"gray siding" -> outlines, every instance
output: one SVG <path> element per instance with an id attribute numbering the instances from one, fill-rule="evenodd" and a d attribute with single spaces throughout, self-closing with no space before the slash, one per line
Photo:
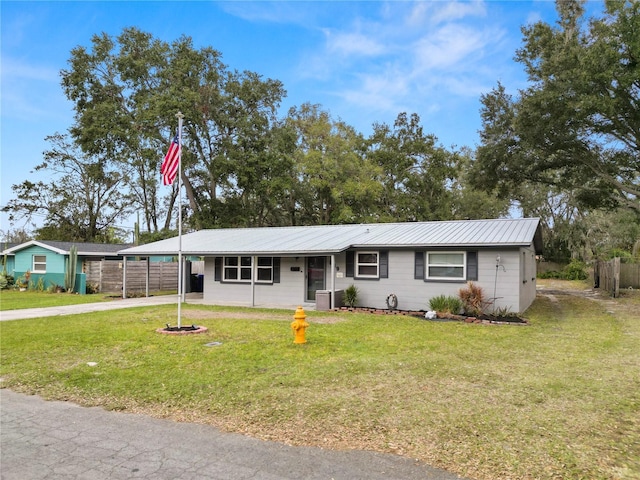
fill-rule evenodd
<path id="1" fill-rule="evenodd" d="M 520 294 L 520 302 L 518 312 L 524 312 L 532 303 L 535 299 L 536 295 L 536 285 L 537 265 L 535 251 L 533 247 L 520 249 L 521 260 L 522 264 L 521 269 Z"/>
<path id="2" fill-rule="evenodd" d="M 205 269 L 203 291 L 203 303 L 214 304 L 254 306 L 267 306 L 280 305 L 288 307 L 298 304 L 302 305 L 304 301 L 305 286 L 304 267 L 304 257 L 299 257 L 298 259 L 285 257 L 281 258 L 280 273 L 280 283 L 268 284 L 254 283 L 253 302 L 252 300 L 251 283 L 226 283 L 215 281 L 215 264 L 214 257 L 206 257 L 205 262 Z M 295 266 L 300 267 L 300 271 L 295 272 L 290 269 Z"/>
<path id="3" fill-rule="evenodd" d="M 417 310 L 428 310 L 430 298 L 439 295 L 457 296 L 460 289 L 466 286 L 466 282 L 426 282 L 421 279 L 414 279 L 415 249 L 389 250 L 388 257 L 389 278 L 365 280 L 346 276 L 346 253 L 336 254 L 336 267 L 335 290 L 342 290 L 353 284 L 359 288 L 359 306 L 387 309 L 386 298 L 393 293 L 398 297 L 398 309 Z M 526 309 L 535 298 L 535 270 L 535 256 L 532 248 L 522 248 L 496 249 L 478 250 L 478 280 L 473 282 L 482 288 L 488 301 L 495 300 L 490 309 L 506 308 L 514 312 L 520 312 Z M 223 283 L 214 281 L 214 257 L 206 257 L 205 262 L 204 302 L 213 304 L 270 306 L 277 305 L 288 307 L 304 303 L 306 285 L 305 260 L 302 256 L 297 259 L 292 257 L 281 257 L 280 283 L 270 284 L 255 284 L 252 304 L 251 284 Z M 330 289 L 330 257 L 327 257 L 327 289 Z M 496 255 L 501 257 L 500 265 L 496 268 Z M 292 271 L 291 267 L 299 267 L 299 271 Z M 525 284 L 523 274 L 528 280 Z"/>

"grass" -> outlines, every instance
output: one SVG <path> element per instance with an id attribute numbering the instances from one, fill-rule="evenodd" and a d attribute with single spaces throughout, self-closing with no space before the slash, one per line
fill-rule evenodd
<path id="1" fill-rule="evenodd" d="M 0 290 L 0 310 L 8 310 L 32 308 L 57 306 L 78 304 L 99 302 L 112 300 L 103 294 L 80 295 L 64 293 L 57 293 L 41 292 L 29 290 L 24 292 L 10 290 Z"/>
<path id="2" fill-rule="evenodd" d="M 42 292 L 30 290 L 24 292 L 8 289 L 10 290 L 0 290 L 0 311 L 31 308 L 48 307 L 89 303 L 105 302 L 114 300 L 114 294 L 103 294 L 105 293 L 80 295 L 76 294 Z M 149 293 L 156 296 L 161 295 L 176 294 L 176 291 L 159 291 Z"/>
<path id="3" fill-rule="evenodd" d="M 155 334 L 155 329 L 175 320 L 175 308 L 170 306 L 0 323 L 0 372 L 3 387 L 84 404 L 216 425 L 223 429 L 299 445 L 317 445 L 327 448 L 363 448 L 402 454 L 474 479 L 532 478 L 640 479 L 640 320 L 637 314 L 640 296 L 630 295 L 615 301 L 619 312 L 613 315 L 591 299 L 554 293 L 553 298 L 540 296 L 526 314 L 530 326 L 484 326 L 475 324 L 430 322 L 412 318 L 343 313 L 308 312 L 307 345 L 294 345 L 291 329 L 292 311 L 232 309 L 186 305 L 182 312 L 210 329 L 206 334 L 180 337 Z M 223 344 L 213 348 L 204 345 L 215 341 Z"/>

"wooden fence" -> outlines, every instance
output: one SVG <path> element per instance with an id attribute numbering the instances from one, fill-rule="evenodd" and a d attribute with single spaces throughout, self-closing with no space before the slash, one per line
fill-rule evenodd
<path id="1" fill-rule="evenodd" d="M 101 293 L 113 293 L 122 294 L 123 286 L 123 271 L 124 265 L 122 261 L 112 260 L 86 261 L 83 268 L 86 275 L 87 286 L 92 285 Z M 177 291 L 178 277 L 178 262 L 150 262 L 149 267 L 149 291 Z M 126 292 L 146 292 L 147 261 L 127 261 Z"/>
<path id="2" fill-rule="evenodd" d="M 618 297 L 620 288 L 640 288 L 640 264 L 636 263 L 622 263 L 620 258 L 617 257 L 607 261 L 597 261 L 594 265 L 594 284 L 596 288 L 601 288 L 614 297 Z"/>

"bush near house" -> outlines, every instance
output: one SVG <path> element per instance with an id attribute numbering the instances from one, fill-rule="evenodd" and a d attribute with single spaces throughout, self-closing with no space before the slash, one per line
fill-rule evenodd
<path id="1" fill-rule="evenodd" d="M 476 316 L 482 314 L 483 312 L 490 303 L 485 298 L 484 290 L 479 286 L 472 282 L 468 282 L 466 287 L 460 289 L 458 294 L 463 305 L 464 313 L 468 315 Z"/>
<path id="2" fill-rule="evenodd" d="M 586 270 L 587 266 L 584 262 L 574 259 L 560 271 L 553 270 L 539 274 L 537 278 L 546 279 L 580 280 L 584 280 L 588 278 L 588 274 Z"/>
<path id="3" fill-rule="evenodd" d="M 439 313 L 443 313 L 458 314 L 463 310 L 463 303 L 461 299 L 453 296 L 439 295 L 430 299 L 429 304 L 430 309 Z"/>

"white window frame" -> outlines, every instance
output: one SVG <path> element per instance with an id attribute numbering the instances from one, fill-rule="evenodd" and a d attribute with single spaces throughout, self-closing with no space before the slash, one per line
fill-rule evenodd
<path id="1" fill-rule="evenodd" d="M 31 272 L 34 273 L 46 273 L 46 269 L 47 257 L 46 255 L 37 254 L 33 254 L 35 255 L 32 255 L 32 267 Z M 44 259 L 44 261 L 36 261 L 37 257 L 45 258 Z M 39 265 L 39 268 L 35 267 Z M 44 268 L 40 267 L 44 266 Z"/>
<path id="2" fill-rule="evenodd" d="M 425 272 L 425 278 L 428 280 L 461 281 L 465 281 L 467 277 L 467 251 L 426 251 Z M 462 268 L 462 276 L 442 276 L 430 275 L 431 267 L 444 267 Z M 462 263 L 436 264 L 431 264 L 431 255 L 462 255 Z"/>
<path id="3" fill-rule="evenodd" d="M 223 266 L 222 279 L 223 282 L 228 282 L 247 283 L 251 282 L 251 277 L 253 269 L 253 257 L 249 256 L 224 256 L 222 262 Z M 242 278 L 242 274 L 244 269 L 248 269 L 249 273 L 249 278 Z M 227 259 L 236 259 L 236 265 L 227 265 Z M 236 275 L 236 278 L 228 278 L 228 272 L 235 271 Z M 243 264 L 243 259 L 249 259 L 249 264 Z"/>
<path id="4" fill-rule="evenodd" d="M 379 251 L 356 251 L 355 254 L 354 264 L 355 272 L 355 278 L 367 278 L 378 279 L 380 274 L 380 256 Z M 375 263 L 369 262 L 360 262 L 360 255 L 375 255 L 376 261 Z M 371 267 L 375 265 L 376 273 L 374 274 L 364 274 L 360 272 L 360 267 Z"/>
<path id="5" fill-rule="evenodd" d="M 255 275 L 256 283 L 261 283 L 272 284 L 274 277 L 274 257 L 257 257 L 255 268 Z M 260 272 L 268 272 L 269 278 L 267 279 L 260 279 Z M 263 263 L 268 260 L 268 265 L 265 264 L 261 265 L 261 261 Z"/>

